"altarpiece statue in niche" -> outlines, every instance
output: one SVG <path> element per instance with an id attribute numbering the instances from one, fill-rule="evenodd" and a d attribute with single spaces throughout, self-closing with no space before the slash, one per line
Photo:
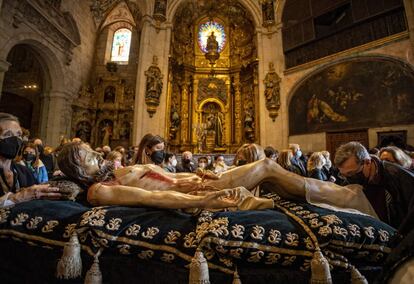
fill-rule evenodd
<path id="1" fill-rule="evenodd" d="M 80 138 L 82 141 L 89 142 L 91 141 L 91 133 L 92 129 L 91 124 L 87 121 L 83 121 L 79 122 L 76 128 L 76 137 Z"/>
<path id="2" fill-rule="evenodd" d="M 111 86 L 109 86 L 105 89 L 104 96 L 104 103 L 115 103 L 115 95 L 116 91 L 115 87 Z"/>
<path id="3" fill-rule="evenodd" d="M 153 17 L 157 20 L 161 22 L 165 21 L 166 19 L 167 0 L 157 0 L 155 1 Z"/>
<path id="4" fill-rule="evenodd" d="M 269 112 L 269 116 L 270 116 L 274 122 L 277 115 L 278 117 L 278 113 L 280 106 L 280 85 L 281 79 L 275 71 L 274 66 L 272 62 L 269 63 L 269 71 L 266 75 L 264 81 L 265 91 L 264 91 L 266 102 L 266 106 Z"/>
<path id="5" fill-rule="evenodd" d="M 223 130 L 224 117 L 223 113 L 220 111 L 220 107 L 214 103 L 210 103 L 206 106 L 205 117 L 205 122 L 207 133 L 207 148 L 223 147 L 223 140 L 224 128 Z"/>
<path id="6" fill-rule="evenodd" d="M 264 0 L 262 4 L 262 5 L 263 25 L 266 26 L 273 24 L 275 21 L 274 4 L 274 0 Z"/>
<path id="7" fill-rule="evenodd" d="M 147 110 L 151 118 L 156 111 L 156 107 L 160 104 L 160 97 L 162 92 L 163 84 L 162 80 L 163 76 L 160 69 L 157 65 L 158 65 L 158 60 L 157 56 L 154 56 L 152 65 L 148 69 L 145 73 L 146 79 L 146 86 L 145 101 L 147 105 Z"/>

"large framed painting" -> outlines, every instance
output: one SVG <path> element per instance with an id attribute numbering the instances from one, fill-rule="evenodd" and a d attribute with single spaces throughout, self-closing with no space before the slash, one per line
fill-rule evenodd
<path id="1" fill-rule="evenodd" d="M 397 60 L 383 57 L 359 57 L 325 67 L 315 72 L 303 80 L 295 89 L 289 104 L 289 134 L 294 135 L 321 132 L 336 131 L 414 123 L 414 71 L 409 65 Z"/>

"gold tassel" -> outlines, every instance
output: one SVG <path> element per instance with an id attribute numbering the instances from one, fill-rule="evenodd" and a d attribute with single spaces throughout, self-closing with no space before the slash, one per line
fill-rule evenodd
<path id="1" fill-rule="evenodd" d="M 368 284 L 368 283 L 367 279 L 363 276 L 355 266 L 351 266 L 351 283 L 354 284 Z"/>
<path id="2" fill-rule="evenodd" d="M 201 250 L 197 249 L 193 258 L 191 261 L 190 266 L 189 280 L 189 284 L 210 284 L 209 278 L 209 274 L 208 265 L 203 253 Z"/>
<path id="3" fill-rule="evenodd" d="M 57 266 L 57 270 L 56 277 L 62 279 L 72 279 L 81 276 L 82 269 L 81 250 L 80 244 L 77 235 L 75 231 L 70 238 L 70 240 L 65 244 L 62 257 L 58 262 Z"/>
<path id="4" fill-rule="evenodd" d="M 98 259 L 101 253 L 101 251 L 100 249 L 96 255 L 95 255 L 93 264 L 92 264 L 90 269 L 87 272 L 85 277 L 84 284 L 102 284 L 102 274 L 100 270 L 99 263 L 99 259 Z"/>
<path id="5" fill-rule="evenodd" d="M 238 273 L 237 268 L 236 269 L 233 275 L 233 280 L 232 284 L 242 284 L 241 279 L 240 281 L 240 277 Z"/>
<path id="6" fill-rule="evenodd" d="M 332 280 L 330 272 L 329 264 L 327 260 L 323 255 L 320 249 L 317 249 L 314 254 L 313 258 L 311 262 L 311 273 L 312 271 L 311 280 L 311 284 L 331 284 Z"/>

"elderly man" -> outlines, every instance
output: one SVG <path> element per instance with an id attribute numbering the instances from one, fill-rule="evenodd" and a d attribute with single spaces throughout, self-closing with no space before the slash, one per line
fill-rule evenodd
<path id="1" fill-rule="evenodd" d="M 194 173 L 196 169 L 196 167 L 192 159 L 192 154 L 190 151 L 186 151 L 182 153 L 182 156 L 181 163 L 177 165 L 176 170 L 177 168 L 177 172 L 190 173 Z"/>
<path id="2" fill-rule="evenodd" d="M 364 146 L 358 142 L 350 142 L 339 147 L 336 152 L 335 159 L 335 163 L 342 175 L 346 177 L 349 183 L 359 184 L 365 187 L 363 191 L 381 220 L 399 229 L 400 233 L 406 233 L 413 228 L 412 212 L 414 205 L 414 173 L 411 172 L 395 164 L 384 161 L 380 161 L 376 156 L 370 156 L 368 152 Z"/>
<path id="3" fill-rule="evenodd" d="M 45 199 L 59 199 L 61 196 L 58 189 L 45 184 L 39 185 L 35 185 L 35 180 L 32 173 L 24 166 L 15 163 L 14 159 L 22 145 L 22 131 L 17 117 L 7 113 L 0 113 L 0 188 L 0 208 L 18 203 L 42 198 Z"/>

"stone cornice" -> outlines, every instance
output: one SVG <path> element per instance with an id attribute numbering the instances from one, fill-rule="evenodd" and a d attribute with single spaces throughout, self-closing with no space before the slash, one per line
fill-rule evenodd
<path id="1" fill-rule="evenodd" d="M 31 26 L 40 33 L 43 33 L 47 38 L 52 40 L 67 56 L 67 64 L 69 65 L 71 61 L 73 48 L 80 44 L 80 39 L 75 22 L 68 13 L 63 13 L 55 8 L 47 6 L 45 0 L 21 0 L 16 6 L 13 16 L 13 25 L 15 28 L 19 27 L 21 23 L 25 23 Z"/>

